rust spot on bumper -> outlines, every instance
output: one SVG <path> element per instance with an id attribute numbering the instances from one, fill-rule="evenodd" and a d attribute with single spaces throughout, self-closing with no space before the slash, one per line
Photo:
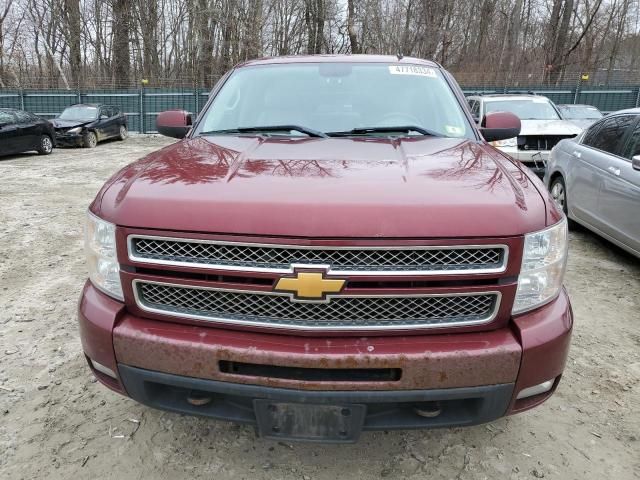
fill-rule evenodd
<path id="1" fill-rule="evenodd" d="M 397 337 L 338 337 L 316 338 L 234 331 L 154 321 L 127 315 L 114 330 L 114 347 L 118 363 L 174 374 L 229 382 L 312 390 L 401 390 L 466 387 L 515 382 L 518 373 L 521 357 L 521 346 L 508 328 L 487 332 Z M 290 367 L 358 369 L 367 368 L 395 368 L 403 370 L 398 381 L 308 381 L 240 375 L 220 372 L 219 360 Z"/>

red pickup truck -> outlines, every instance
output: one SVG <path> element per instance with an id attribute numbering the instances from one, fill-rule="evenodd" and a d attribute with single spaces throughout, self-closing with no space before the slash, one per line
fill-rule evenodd
<path id="1" fill-rule="evenodd" d="M 517 136 L 521 122 L 510 113 L 490 112 L 477 127 L 452 76 L 435 62 L 391 56 L 313 56 L 256 60 L 239 65 L 220 80 L 197 119 L 182 111 L 163 112 L 157 119 L 158 132 L 183 139 L 116 172 L 97 195 L 87 213 L 86 246 L 90 274 L 78 307 L 83 349 L 93 373 L 105 386 L 152 407 L 255 425 L 262 437 L 352 443 L 365 430 L 424 428 L 478 424 L 528 409 L 545 401 L 557 387 L 565 365 L 573 322 L 569 300 L 562 285 L 568 249 L 567 222 L 540 181 L 520 164 L 486 142 Z"/>

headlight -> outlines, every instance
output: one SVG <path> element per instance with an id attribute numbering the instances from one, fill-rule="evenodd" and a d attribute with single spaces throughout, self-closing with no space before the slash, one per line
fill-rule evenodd
<path id="1" fill-rule="evenodd" d="M 115 232 L 115 225 L 104 221 L 89 212 L 88 211 L 85 230 L 85 248 L 90 279 L 95 286 L 107 294 L 120 300 L 123 300 L 123 294 L 119 272 L 119 264 L 117 258 Z"/>
<path id="2" fill-rule="evenodd" d="M 551 227 L 541 231 L 525 235 L 524 247 L 521 271 L 518 280 L 518 285 L 512 313 L 517 314 L 536 308 L 550 301 L 558 295 L 561 289 L 566 265 L 568 246 L 568 238 L 567 221 L 565 218 Z"/>
<path id="3" fill-rule="evenodd" d="M 516 147 L 517 145 L 517 137 L 513 137 L 513 138 L 502 140 L 494 141 L 490 144 L 496 147 Z"/>
<path id="4" fill-rule="evenodd" d="M 76 128 L 69 129 L 67 132 L 67 133 L 76 134 L 81 132 L 82 128 L 83 127 L 74 127 Z"/>

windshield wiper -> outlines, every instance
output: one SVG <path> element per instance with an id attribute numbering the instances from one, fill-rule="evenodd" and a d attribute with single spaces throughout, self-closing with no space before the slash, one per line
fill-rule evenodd
<path id="1" fill-rule="evenodd" d="M 405 133 L 416 132 L 422 135 L 438 137 L 443 137 L 443 135 L 437 132 L 417 126 L 405 125 L 407 126 L 392 126 L 370 127 L 366 127 L 356 128 L 346 131 L 327 132 L 327 135 L 333 137 L 360 135 L 366 135 L 372 133 Z"/>
<path id="2" fill-rule="evenodd" d="M 309 137 L 326 138 L 329 136 L 322 132 L 302 126 L 296 125 L 274 125 L 272 126 L 237 127 L 239 128 L 218 130 L 202 132 L 201 135 L 229 134 L 248 133 L 258 133 L 263 132 L 267 133 L 274 132 L 285 132 L 296 131 L 308 135 Z"/>

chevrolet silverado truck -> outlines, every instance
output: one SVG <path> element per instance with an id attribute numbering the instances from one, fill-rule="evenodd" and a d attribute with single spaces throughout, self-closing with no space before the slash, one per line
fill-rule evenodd
<path id="1" fill-rule="evenodd" d="M 256 60 L 238 65 L 219 81 L 197 119 L 185 111 L 162 112 L 157 119 L 158 132 L 182 139 L 118 171 L 102 188 L 88 209 L 85 236 L 89 273 L 78 307 L 83 352 L 94 375 L 105 386 L 151 407 L 253 425 L 261 437 L 307 441 L 355 442 L 362 431 L 462 426 L 487 422 L 534 407 L 549 398 L 560 383 L 569 347 L 573 318 L 563 281 L 568 245 L 566 220 L 534 173 L 487 143 L 519 135 L 520 120 L 509 112 L 489 112 L 477 127 L 454 78 L 435 62 L 396 56 L 307 56 Z"/>

